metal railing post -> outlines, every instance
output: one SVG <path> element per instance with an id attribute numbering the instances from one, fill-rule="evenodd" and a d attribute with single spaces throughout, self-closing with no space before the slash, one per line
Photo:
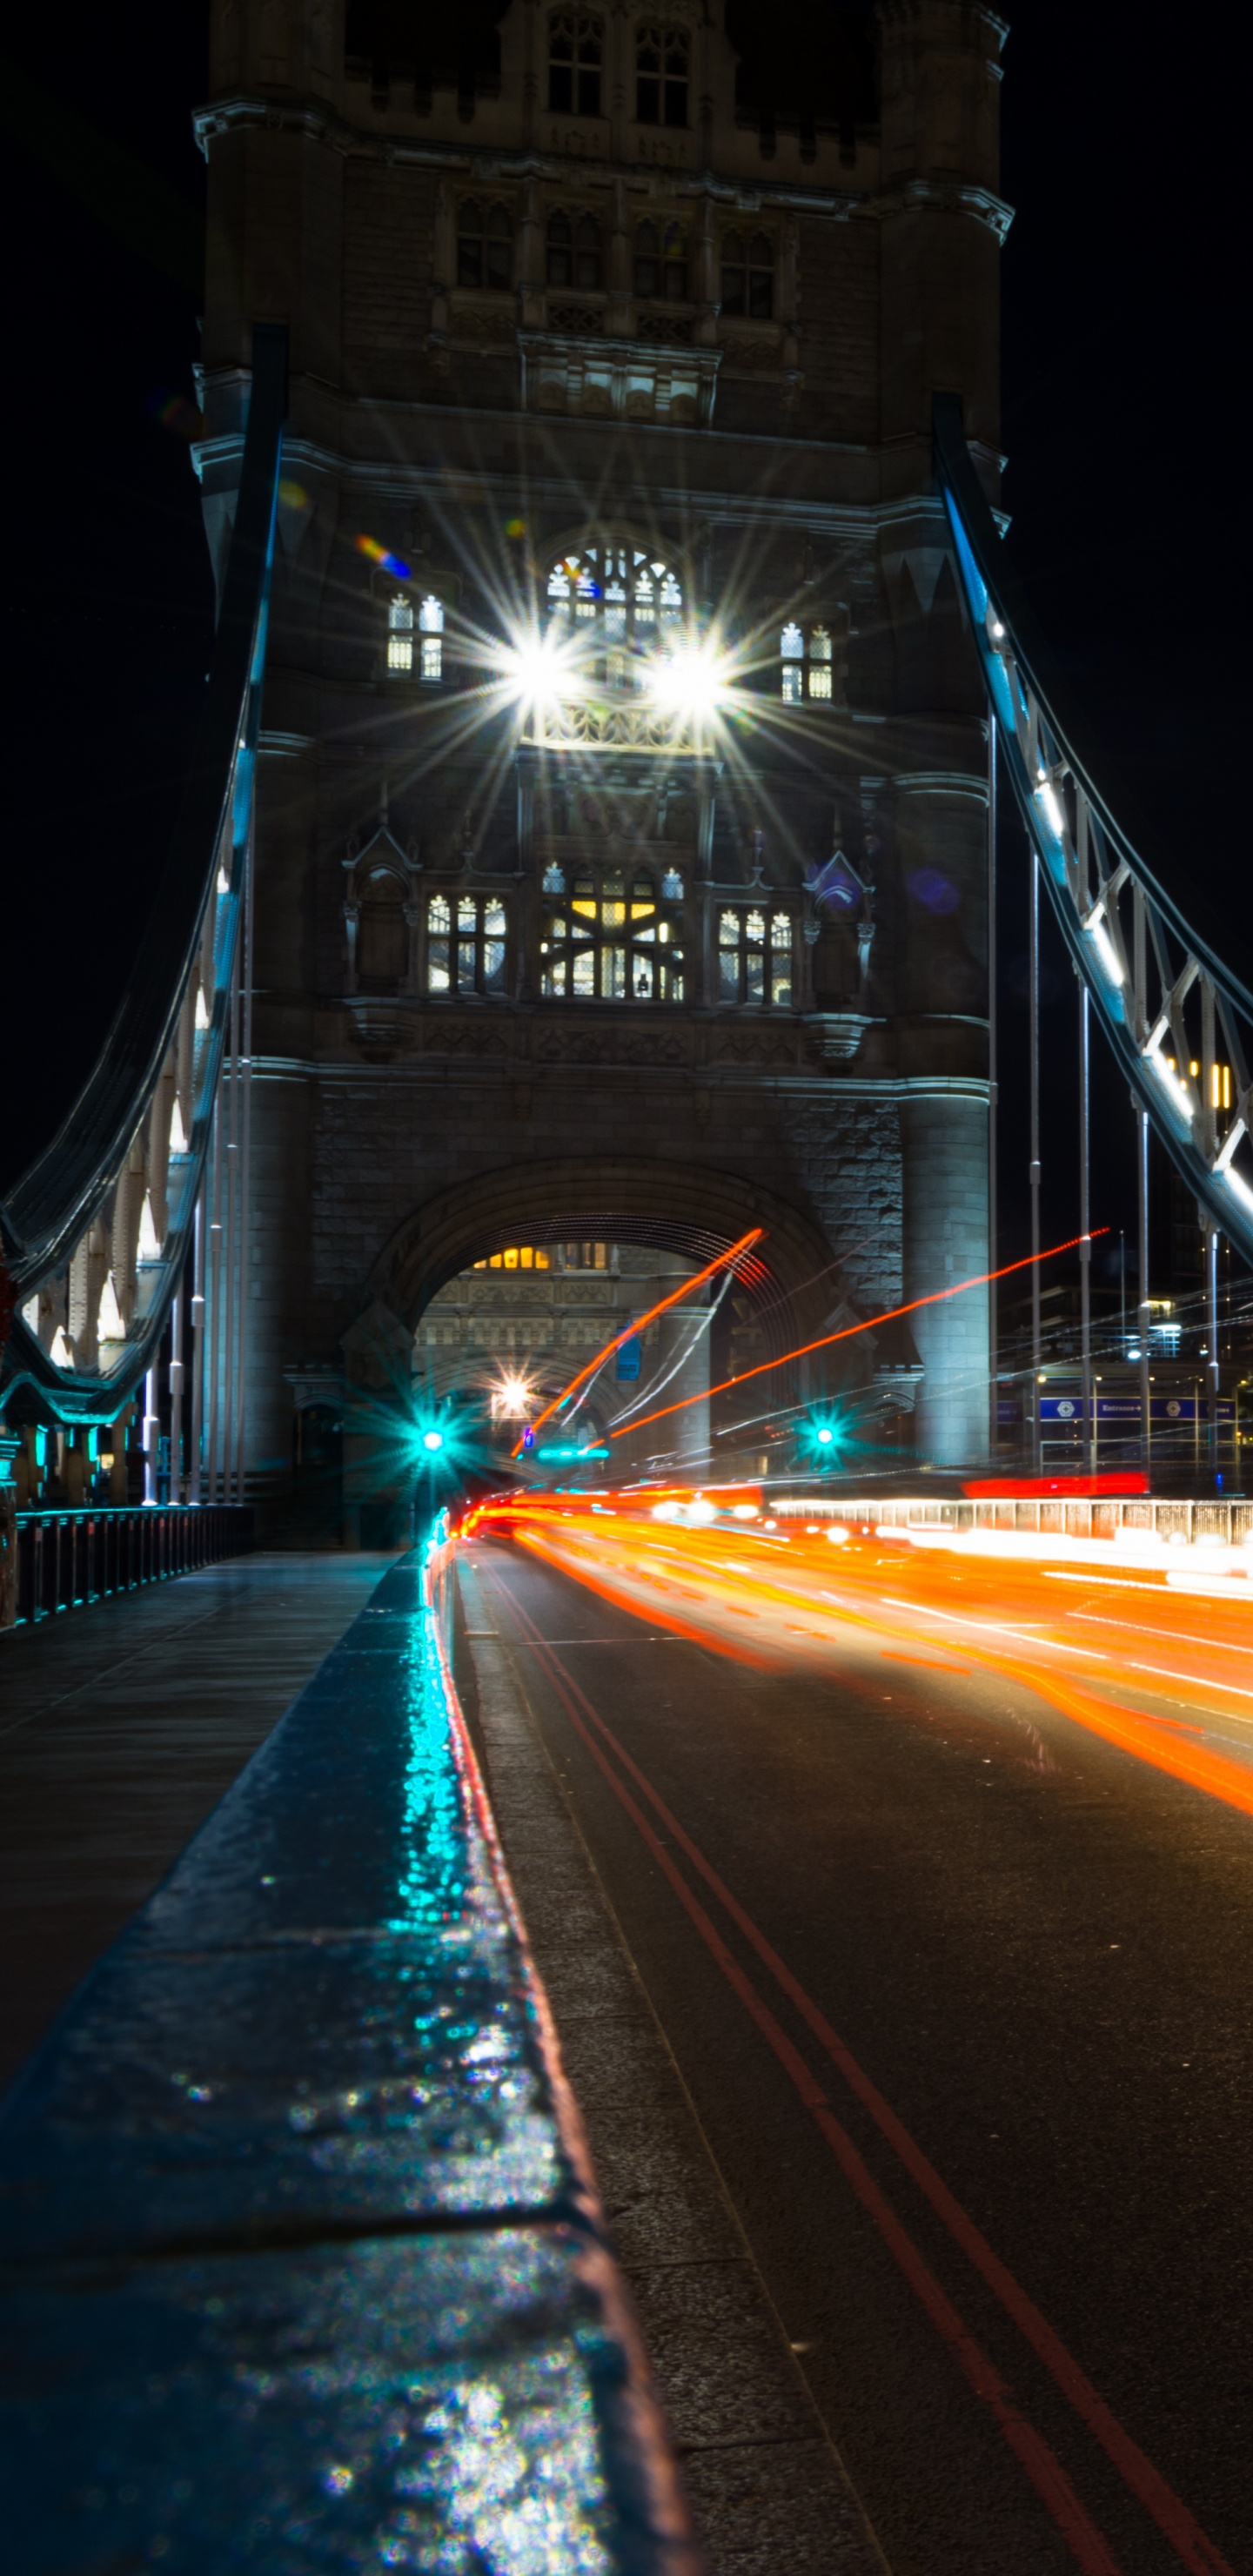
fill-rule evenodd
<path id="1" fill-rule="evenodd" d="M 1219 1429 L 1219 1410 L 1220 1366 L 1218 1340 L 1219 1309 L 1218 1292 L 1218 1263 L 1219 1229 L 1207 1224 L 1205 1236 L 1208 1352 L 1207 1379 L 1209 1410 L 1209 1455 L 1211 1468 L 1217 1480 L 1220 1462 Z"/>

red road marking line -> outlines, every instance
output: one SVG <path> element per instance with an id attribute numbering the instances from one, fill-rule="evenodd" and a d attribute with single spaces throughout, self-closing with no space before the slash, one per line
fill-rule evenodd
<path id="1" fill-rule="evenodd" d="M 575 1729 L 683 1905 L 706 1946 L 789 2077 L 896 2262 L 957 2361 L 973 2390 L 990 2408 L 1010 2446 L 1087 2576 L 1119 2576 L 1118 2564 L 1052 2450 L 1021 2413 L 1008 2386 L 970 2332 L 880 2190 L 802 2057 L 725 1943 L 649 1823 L 591 1736 L 562 1681 L 571 1679 L 536 1631 L 531 1640 Z M 533 1626 L 504 1582 L 496 1578 L 523 1626 Z"/>
<path id="2" fill-rule="evenodd" d="M 547 1644 L 502 1577 L 493 1576 L 550 1667 L 559 1694 L 564 1697 L 558 1673 L 591 1720 L 814 2033 L 958 2243 L 981 2274 L 1129 2486 L 1164 2533 L 1191 2576 L 1235 2576 L 1229 2564 L 1103 2400 L 1062 2341 L 983 2236 L 811 1997 L 766 1939 Z M 573 1722 L 587 1741 L 574 1709 L 568 1708 Z M 620 1798 L 626 1796 L 601 1761 Z M 671 1865 L 662 1851 L 662 1864 L 670 1875 Z"/>

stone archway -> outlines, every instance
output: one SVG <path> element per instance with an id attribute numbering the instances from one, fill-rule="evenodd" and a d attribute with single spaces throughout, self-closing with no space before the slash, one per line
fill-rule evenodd
<path id="1" fill-rule="evenodd" d="M 817 1225 L 785 1200 L 733 1173 L 661 1160 L 600 1156 L 529 1162 L 491 1170 L 427 1200 L 398 1228 L 371 1270 L 370 1293 L 414 1330 L 430 1298 L 459 1272 L 508 1243 L 557 1241 L 580 1233 L 654 1245 L 703 1264 L 758 1225 L 764 1237 L 738 1275 L 753 1303 L 768 1352 L 782 1352 L 816 1331 L 841 1295 L 836 1255 Z"/>

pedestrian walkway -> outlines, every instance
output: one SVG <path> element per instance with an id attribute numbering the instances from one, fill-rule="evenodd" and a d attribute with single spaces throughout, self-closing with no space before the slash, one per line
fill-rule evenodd
<path id="1" fill-rule="evenodd" d="M 322 1659 L 364 1605 L 391 1556 L 261 1554 L 234 1559 L 0 1639 L 0 2089 L 8 2083 L 88 1968 L 156 1886 Z"/>

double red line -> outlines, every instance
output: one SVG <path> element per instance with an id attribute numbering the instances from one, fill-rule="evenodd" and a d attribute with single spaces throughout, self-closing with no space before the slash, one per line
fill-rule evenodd
<path id="1" fill-rule="evenodd" d="M 979 2398 L 985 2403 L 1087 2576 L 1120 2576 L 1118 2564 L 1052 2450 L 1023 2416 L 1008 2385 L 971 2333 L 879 2188 L 805 2060 L 729 1947 L 622 1776 L 624 1772 L 821 2045 L 961 2250 L 968 2257 L 1145 2510 L 1150 2514 L 1191 2576 L 1235 2576 L 1228 2563 L 1112 2412 L 1043 2315 L 1000 2260 L 831 2024 L 679 1822 L 526 1612 L 510 1585 L 494 1570 L 488 1580 L 504 1597 L 579 1737 L 675 1893 L 701 1939 L 787 2075 L 903 2274 Z"/>

